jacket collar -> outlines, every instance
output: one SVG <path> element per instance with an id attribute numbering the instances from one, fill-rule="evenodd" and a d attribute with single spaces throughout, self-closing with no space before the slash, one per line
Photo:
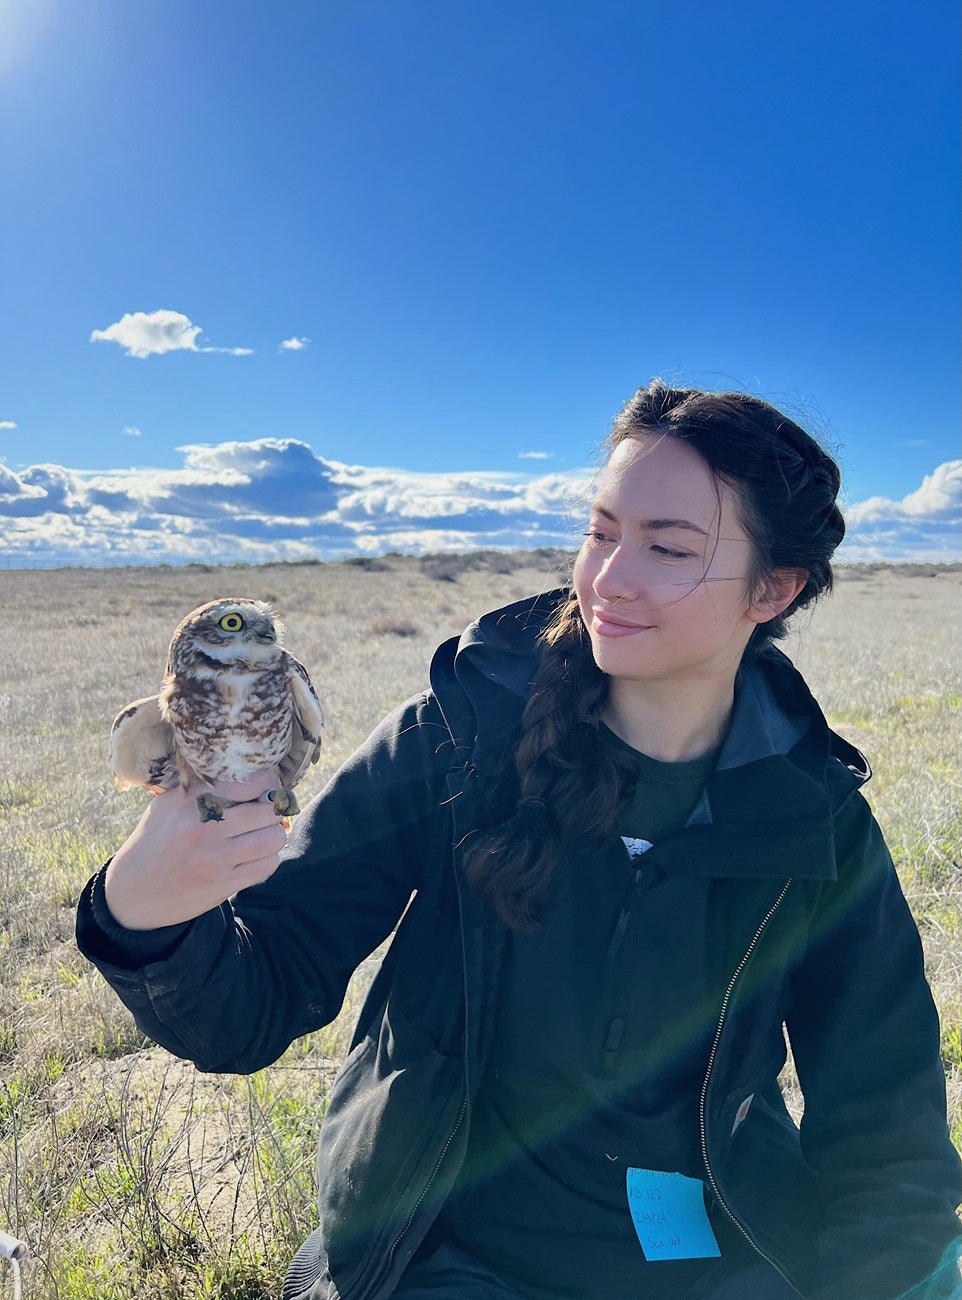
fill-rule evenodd
<path id="1" fill-rule="evenodd" d="M 836 879 L 833 808 L 869 778 L 869 768 L 860 752 L 831 731 L 801 676 L 784 654 L 771 646 L 744 664 L 738 676 L 732 720 L 716 767 L 686 828 L 651 851 L 651 861 L 678 875 L 707 876 Z M 459 640 L 442 645 L 432 665 L 432 685 L 465 762 L 484 771 L 499 771 L 536 671 L 537 640 L 566 591 L 553 591 L 489 613 L 468 627 Z"/>
<path id="2" fill-rule="evenodd" d="M 538 638 L 547 625 L 559 601 L 568 593 L 556 589 L 488 613 L 467 627 L 460 637 L 451 639 L 438 649 L 431 666 L 431 684 L 456 743 L 464 752 L 465 760 L 481 771 L 500 770 L 504 758 L 506 741 L 515 733 L 537 669 Z"/>

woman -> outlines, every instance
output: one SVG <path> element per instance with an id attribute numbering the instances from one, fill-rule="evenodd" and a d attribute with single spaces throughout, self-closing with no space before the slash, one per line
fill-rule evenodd
<path id="1" fill-rule="evenodd" d="M 637 392 L 617 418 L 571 588 L 487 615 L 435 655 L 430 688 L 390 716 L 297 821 L 289 841 L 258 796 L 271 779 L 224 790 L 247 799 L 219 824 L 199 825 L 192 798 L 174 790 L 155 799 L 132 836 L 84 892 L 77 937 L 151 1037 L 208 1070 L 249 1072 L 274 1061 L 292 1040 L 336 1016 L 350 972 L 402 921 L 366 1002 L 322 1127 L 319 1160 L 320 1227 L 299 1251 L 285 1279 L 285 1300 L 649 1298 L 872 1300 L 958 1295 L 960 1164 L 948 1140 L 937 1019 L 923 973 L 919 938 L 860 787 L 869 773 L 859 753 L 830 731 L 799 675 L 771 643 L 789 615 L 831 587 L 830 557 L 843 534 L 836 465 L 799 426 L 754 397 L 669 389 L 658 381 Z M 800 1134 L 786 1113 L 777 1083 L 787 1025 L 806 1102 Z"/>

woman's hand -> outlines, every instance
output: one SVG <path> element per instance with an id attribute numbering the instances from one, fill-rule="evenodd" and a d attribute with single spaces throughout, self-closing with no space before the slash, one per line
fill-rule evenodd
<path id="1" fill-rule="evenodd" d="M 240 890 L 268 878 L 277 868 L 287 834 L 269 801 L 260 801 L 260 796 L 277 784 L 277 778 L 267 771 L 245 782 L 214 782 L 209 789 L 238 803 L 224 811 L 222 821 L 200 822 L 196 800 L 198 790 L 171 789 L 154 797 L 134 831 L 112 859 L 105 876 L 105 896 L 110 912 L 118 923 L 132 930 L 147 930 L 191 920 L 215 907 Z"/>

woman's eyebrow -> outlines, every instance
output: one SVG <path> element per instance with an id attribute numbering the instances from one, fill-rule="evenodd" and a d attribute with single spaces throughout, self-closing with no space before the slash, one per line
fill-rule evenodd
<path id="1" fill-rule="evenodd" d="M 710 536 L 704 528 L 689 520 L 678 518 L 664 517 L 666 518 L 643 519 L 636 522 L 643 529 L 651 531 L 674 529 L 683 529 L 695 532 L 702 536 Z M 611 522 L 618 522 L 616 515 L 603 506 L 596 503 L 593 508 L 594 513 L 603 517 Z"/>

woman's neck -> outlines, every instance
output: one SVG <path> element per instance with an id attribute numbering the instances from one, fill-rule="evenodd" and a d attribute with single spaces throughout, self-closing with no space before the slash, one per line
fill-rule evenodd
<path id="1" fill-rule="evenodd" d="M 659 761 L 675 762 L 698 758 L 716 748 L 724 737 L 731 714 L 734 695 L 734 681 L 695 683 L 682 695 L 675 684 L 670 690 L 660 691 L 657 684 L 611 679 L 607 704 L 602 715 L 605 724 L 631 747 Z"/>

